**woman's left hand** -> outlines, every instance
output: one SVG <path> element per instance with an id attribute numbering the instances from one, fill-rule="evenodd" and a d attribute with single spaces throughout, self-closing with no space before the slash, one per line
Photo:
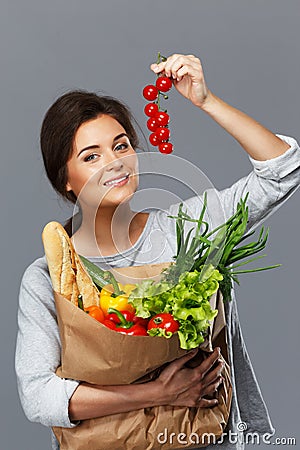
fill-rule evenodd
<path id="1" fill-rule="evenodd" d="M 199 59 L 193 55 L 187 55 L 173 54 L 167 58 L 167 60 L 158 64 L 152 64 L 150 67 L 156 74 L 163 73 L 168 77 L 173 77 L 173 83 L 178 92 L 191 101 L 196 106 L 202 108 L 210 92 L 207 87 L 206 84 L 201 63 Z"/>

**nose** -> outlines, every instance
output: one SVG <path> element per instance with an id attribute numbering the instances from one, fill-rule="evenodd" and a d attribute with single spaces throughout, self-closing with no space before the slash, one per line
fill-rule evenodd
<path id="1" fill-rule="evenodd" d="M 105 170 L 108 171 L 116 170 L 120 170 L 122 169 L 124 165 L 122 159 L 113 151 L 108 151 L 105 156 L 105 162 L 104 160 L 105 166 Z"/>

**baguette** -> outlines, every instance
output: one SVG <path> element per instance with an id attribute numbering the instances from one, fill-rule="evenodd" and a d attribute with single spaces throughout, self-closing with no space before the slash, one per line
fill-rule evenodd
<path id="1" fill-rule="evenodd" d="M 85 269 L 79 257 L 74 248 L 70 238 L 61 224 L 53 221 L 48 223 L 44 228 L 42 233 L 42 237 L 45 253 L 53 288 L 54 291 L 60 294 L 78 307 L 78 295 L 81 294 L 83 299 L 83 304 L 85 308 L 94 305 L 99 306 L 99 292 L 97 288 L 94 284 L 90 276 Z"/>

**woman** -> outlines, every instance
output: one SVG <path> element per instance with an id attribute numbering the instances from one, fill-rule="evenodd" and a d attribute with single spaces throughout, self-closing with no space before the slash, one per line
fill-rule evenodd
<path id="1" fill-rule="evenodd" d="M 72 202 L 78 202 L 82 215 L 81 224 L 71 238 L 78 253 L 85 255 L 101 267 L 118 267 L 153 262 L 151 252 L 147 254 L 147 261 L 139 259 L 145 252 L 147 239 L 153 229 L 159 229 L 165 237 L 164 251 L 156 262 L 171 261 L 176 245 L 173 220 L 166 216 L 171 212 L 177 212 L 176 205 L 171 206 L 168 213 L 158 211 L 136 213 L 130 209 L 129 202 L 137 188 L 136 158 L 137 138 L 127 109 L 116 100 L 79 91 L 66 94 L 57 100 L 47 113 L 42 126 L 41 145 L 47 175 L 57 192 Z M 208 394 L 213 394 L 222 381 L 218 349 L 196 369 L 184 368 L 186 361 L 194 356 L 192 352 L 164 369 L 158 379 L 143 385 L 115 386 L 94 386 L 74 380 L 60 379 L 54 373 L 60 362 L 60 342 L 51 284 L 45 256 L 33 262 L 24 273 L 20 290 L 19 325 L 16 353 L 16 368 L 20 397 L 25 413 L 30 420 L 39 422 L 47 426 L 76 427 L 80 420 L 157 405 L 197 406 L 209 409 L 217 400 L 202 398 Z M 298 145 L 294 139 L 275 135 L 250 117 L 225 103 L 207 88 L 200 60 L 192 55 L 174 54 L 158 65 L 150 65 L 153 71 L 171 77 L 178 92 L 211 117 L 236 139 L 247 153 L 253 165 L 253 171 L 230 187 L 217 193 L 226 216 L 232 215 L 239 200 L 249 191 L 249 228 L 256 226 L 283 203 L 298 188 L 300 177 L 300 154 Z M 251 365 L 240 330 L 235 299 L 226 305 L 229 349 L 232 372 L 233 398 L 228 429 L 242 437 L 236 426 L 241 420 L 247 423 L 248 431 L 261 434 L 274 432 Z M 188 208 L 197 216 L 203 204 L 197 196 L 185 201 Z M 243 444 L 231 442 L 226 437 L 221 445 L 223 449 L 243 448 Z M 53 449 L 58 448 L 53 437 Z"/>

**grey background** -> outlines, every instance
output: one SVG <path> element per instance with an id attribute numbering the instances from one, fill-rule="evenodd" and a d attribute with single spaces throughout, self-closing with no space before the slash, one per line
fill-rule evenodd
<path id="1" fill-rule="evenodd" d="M 300 8 L 297 0 L 256 0 L 197 1 L 95 0 L 9 1 L 2 0 L 0 16 L 1 164 L 1 206 L 1 321 L 0 448 L 4 450 L 33 450 L 50 449 L 49 431 L 41 425 L 31 423 L 25 418 L 18 400 L 13 364 L 16 332 L 16 317 L 19 283 L 26 266 L 43 253 L 40 235 L 43 227 L 50 220 L 65 220 L 71 211 L 53 192 L 44 175 L 38 143 L 39 130 L 43 115 L 54 99 L 68 89 L 81 88 L 100 91 L 120 98 L 128 104 L 145 132 L 144 103 L 141 93 L 143 86 L 154 79 L 148 68 L 159 49 L 163 54 L 192 53 L 201 57 L 207 82 L 211 90 L 226 101 L 251 115 L 275 132 L 290 135 L 300 139 L 299 124 L 299 83 L 300 77 L 299 30 Z M 299 421 L 299 264 L 299 190 L 279 211 L 265 222 L 271 229 L 265 264 L 283 262 L 283 267 L 276 271 L 241 276 L 241 287 L 237 289 L 242 328 L 258 379 L 279 437 L 296 436 L 300 448 Z M 174 92 L 171 96 L 169 110 L 172 117 L 173 141 L 178 155 L 186 158 L 201 168 L 220 190 L 252 170 L 247 156 L 237 143 L 210 119 Z"/>

